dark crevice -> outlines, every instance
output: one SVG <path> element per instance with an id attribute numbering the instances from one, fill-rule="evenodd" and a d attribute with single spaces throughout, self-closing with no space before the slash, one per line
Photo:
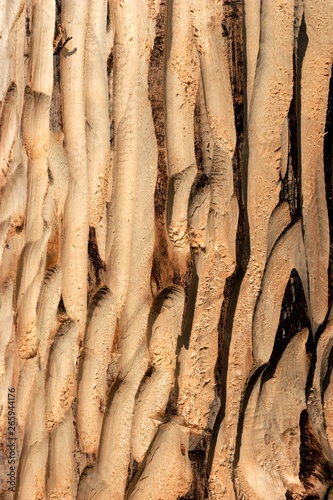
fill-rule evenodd
<path id="1" fill-rule="evenodd" d="M 306 31 L 306 26 L 303 14 L 302 20 L 297 39 L 295 41 L 293 59 L 293 74 L 294 78 L 293 89 L 293 95 L 288 113 L 289 135 L 289 149 L 287 170 L 285 177 L 281 179 L 282 185 L 280 196 L 280 201 L 284 200 L 288 201 L 290 210 L 291 219 L 294 220 L 301 216 L 301 80 L 302 66 L 308 43 L 308 37 Z"/>
<path id="2" fill-rule="evenodd" d="M 164 414 L 165 418 L 168 419 L 177 414 L 177 410 L 175 398 L 175 392 L 174 388 L 171 388 L 168 400 Z"/>
<path id="3" fill-rule="evenodd" d="M 228 1 L 224 0 L 223 4 L 224 12 L 224 18 L 222 24 L 222 34 L 227 32 L 229 36 L 225 36 L 225 43 L 228 56 L 231 85 L 235 120 L 236 134 L 236 146 L 233 161 L 234 185 L 234 191 L 237 197 L 239 208 L 239 217 L 236 241 L 237 262 L 241 263 L 244 270 L 246 269 L 249 257 L 249 232 L 246 207 L 246 196 L 243 190 L 246 185 L 247 171 L 247 137 L 245 133 L 246 106 L 245 77 L 245 60 L 244 53 L 245 49 L 244 42 L 244 9 L 243 2 L 238 0 Z"/>
<path id="4" fill-rule="evenodd" d="M 50 110 L 50 128 L 52 132 L 57 133 L 62 132 L 63 127 L 62 118 L 61 94 L 60 77 L 60 62 L 61 52 L 57 52 L 59 53 L 54 54 L 53 61 L 53 87 Z M 61 25 L 61 0 L 56 0 L 56 8 L 55 25 L 54 38 L 58 37 L 59 29 L 59 25 Z"/>
<path id="5" fill-rule="evenodd" d="M 317 481 L 323 485 L 331 486 L 333 483 L 333 472 L 332 465 L 329 460 L 325 455 L 313 429 L 307 410 L 303 410 L 300 417 L 301 442 L 300 447 L 300 468 L 299 477 L 305 488 L 308 498 L 312 496 L 320 498 L 317 489 Z"/>
<path id="6" fill-rule="evenodd" d="M 57 311 L 57 318 L 60 324 L 61 325 L 62 325 L 67 321 L 70 319 L 65 307 L 62 295 L 61 294 L 60 298 Z"/>
<path id="7" fill-rule="evenodd" d="M 114 383 L 111 388 L 108 397 L 106 405 L 105 413 L 104 417 L 103 424 L 100 436 L 99 446 L 99 450 L 101 449 L 101 445 L 103 442 L 105 438 L 104 439 L 105 429 L 105 424 L 108 420 L 106 417 L 108 413 L 110 413 L 111 406 L 114 398 L 116 394 L 120 388 L 122 384 L 123 380 L 122 380 L 118 378 Z"/>
<path id="8" fill-rule="evenodd" d="M 179 354 L 184 346 L 187 350 L 189 347 L 191 333 L 194 316 L 195 306 L 198 288 L 198 277 L 195 266 L 194 259 L 191 260 L 191 265 L 188 269 L 187 276 L 185 276 L 185 300 L 183 317 L 181 330 L 182 334 L 178 338 L 176 352 Z M 178 357 L 177 359 L 175 377 L 175 401 L 177 405 L 179 390 L 178 379 L 180 371 L 180 362 Z"/>
<path id="9" fill-rule="evenodd" d="M 331 381 L 331 377 L 333 364 L 333 348 L 332 348 L 329 355 L 327 364 L 328 368 L 328 369 L 324 377 L 322 384 L 322 398 L 323 398 L 328 387 Z"/>
<path id="10" fill-rule="evenodd" d="M 294 176 L 297 180 L 298 189 L 297 192 L 297 197 L 298 207 L 296 207 L 296 214 L 301 214 L 301 196 L 302 190 L 301 173 L 302 169 L 301 156 L 301 91 L 302 66 L 308 44 L 308 37 L 304 14 L 303 14 L 297 40 L 297 52 L 294 51 L 294 90 L 295 108 L 297 132 L 297 137 L 291 137 L 297 145 L 297 163 L 296 161 L 296 157 L 294 162 L 293 167 L 297 172 L 294 171 Z"/>
<path id="11" fill-rule="evenodd" d="M 110 8 L 110 4 L 108 0 L 107 2 L 107 13 L 106 28 L 107 32 L 109 32 L 111 28 L 111 21 Z"/>
<path id="12" fill-rule="evenodd" d="M 331 71 L 326 119 L 324 141 L 324 150 L 323 154 L 324 162 L 324 168 L 326 192 L 326 196 L 329 222 L 330 242 L 333 242 L 333 65 Z M 328 283 L 328 310 L 331 309 L 333 302 L 333 246 L 331 243 L 330 248 L 330 253 L 328 275 L 329 278 Z"/>
<path id="13" fill-rule="evenodd" d="M 315 342 L 314 341 L 311 332 L 306 343 L 306 351 L 310 362 L 309 367 L 307 379 L 305 389 L 306 398 L 308 399 L 311 394 L 312 387 L 313 385 L 313 380 L 316 366 L 317 362 L 317 354 Z"/>
<path id="14" fill-rule="evenodd" d="M 30 26 L 31 28 L 30 23 L 30 17 L 28 16 L 26 16 L 25 29 L 26 27 L 26 36 L 28 39 L 31 35 Z"/>
<path id="15" fill-rule="evenodd" d="M 61 295 L 60 300 L 58 306 L 58 313 L 62 314 L 66 313 L 66 311 L 63 300 L 63 298 Z"/>
<path id="16" fill-rule="evenodd" d="M 164 65 L 166 46 L 165 42 L 166 38 L 166 10 L 169 9 L 170 2 L 166 5 L 165 0 L 161 0 L 160 9 L 156 19 L 156 33 L 149 63 L 148 76 L 148 94 L 151 105 L 155 134 L 158 150 L 157 177 L 154 196 L 155 220 L 155 242 L 151 281 L 151 285 L 153 296 L 161 289 L 173 283 L 180 283 L 179 274 L 176 263 L 174 262 L 168 238 L 166 227 L 167 227 L 168 212 L 167 205 L 172 208 L 173 194 L 173 181 L 169 181 L 167 169 L 165 145 L 165 131 L 164 118 L 165 114 L 164 103 Z"/>
<path id="17" fill-rule="evenodd" d="M 96 287 L 100 285 L 103 279 L 103 275 L 105 270 L 105 264 L 101 259 L 99 254 L 96 236 L 96 231 L 94 227 L 90 227 L 89 230 L 88 251 L 89 261 L 88 278 L 89 284 L 90 294 L 95 292 Z"/>
<path id="18" fill-rule="evenodd" d="M 330 496 L 331 491 L 332 493 L 332 488 L 328 488 L 324 497 L 324 500 L 329 500 Z"/>
<path id="19" fill-rule="evenodd" d="M 280 202 L 286 200 L 289 205 L 291 220 L 295 220 L 300 217 L 301 213 L 300 195 L 299 186 L 299 179 L 298 175 L 299 171 L 298 165 L 299 161 L 298 154 L 298 126 L 296 110 L 295 85 L 294 83 L 294 95 L 291 102 L 288 114 L 289 130 L 289 146 L 288 163 L 285 177 L 281 181 L 282 185 L 280 195 Z"/>
<path id="20" fill-rule="evenodd" d="M 126 483 L 126 490 L 127 490 L 131 482 L 138 470 L 138 463 L 131 455 L 128 467 L 128 475 Z"/>
<path id="21" fill-rule="evenodd" d="M 194 213 L 193 206 L 193 201 L 196 195 L 203 189 L 210 184 L 210 181 L 209 176 L 204 173 L 199 171 L 196 176 L 192 185 L 191 190 L 189 202 L 188 218 L 189 216 L 190 218 L 191 214 L 190 212 Z"/>
<path id="22" fill-rule="evenodd" d="M 114 61 L 113 60 L 113 51 L 112 49 L 108 57 L 107 62 L 107 72 L 109 78 L 113 70 Z"/>
<path id="23" fill-rule="evenodd" d="M 305 392 L 308 399 L 312 390 L 313 382 L 317 361 L 317 348 L 318 342 L 321 336 L 325 330 L 327 326 L 329 319 L 330 312 L 329 310 L 322 324 L 318 326 L 317 331 L 316 329 L 315 338 L 311 333 L 306 345 L 307 352 L 311 358 L 308 375 Z"/>
<path id="24" fill-rule="evenodd" d="M 187 349 L 189 348 L 191 334 L 194 316 L 195 307 L 197 295 L 198 287 L 198 277 L 195 264 L 193 263 L 192 273 L 191 280 L 185 311 L 182 331 L 182 335 L 180 340 L 182 345 Z"/>
<path id="25" fill-rule="evenodd" d="M 188 275 L 185 279 L 186 284 L 185 289 L 185 301 L 181 332 L 183 333 L 178 338 L 176 352 L 179 354 L 184 346 L 187 350 L 189 348 L 189 344 L 194 314 L 198 285 L 198 278 L 195 267 L 194 261 L 190 261 L 192 262 L 191 268 L 189 268 Z M 174 401 L 176 407 L 178 398 L 179 390 L 178 379 L 180 371 L 180 361 L 177 359 L 175 375 Z"/>
<path id="26" fill-rule="evenodd" d="M 190 459 L 193 473 L 193 482 L 190 489 L 186 495 L 181 497 L 179 500 L 203 500 L 208 498 L 208 494 L 206 477 L 207 463 L 207 453 L 210 440 L 210 433 L 204 431 L 201 436 L 193 435 L 190 436 L 189 445 L 188 458 Z"/>
<path id="27" fill-rule="evenodd" d="M 262 385 L 274 375 L 277 365 L 281 358 L 287 346 L 293 337 L 304 328 L 308 328 L 310 332 L 309 339 L 311 336 L 311 327 L 307 312 L 307 307 L 305 295 L 300 277 L 295 268 L 291 272 L 285 291 L 282 303 L 279 324 L 276 334 L 273 348 L 269 363 L 262 380 Z"/>
<path id="28" fill-rule="evenodd" d="M 204 164 L 202 146 L 202 142 L 200 130 L 201 115 L 201 111 L 199 99 L 199 91 L 197 94 L 194 111 L 194 146 L 196 162 L 197 167 L 200 173 L 204 170 Z"/>
<path id="29" fill-rule="evenodd" d="M 176 180 L 175 176 L 173 176 L 169 179 L 168 186 L 167 202 L 166 207 L 166 226 L 169 227 L 171 223 L 172 217 L 172 211 L 174 202 L 175 188 L 175 184 Z"/>
<path id="30" fill-rule="evenodd" d="M 163 0 L 160 5 L 160 9 L 156 19 L 156 33 L 149 63 L 148 76 L 148 93 L 151 106 L 156 138 L 158 149 L 158 169 L 156 186 L 155 191 L 155 218 L 163 218 L 165 211 L 167 192 L 167 174 L 165 150 L 164 139 L 165 135 L 164 116 L 164 94 L 163 75 L 164 61 L 165 39 L 165 1 Z"/>

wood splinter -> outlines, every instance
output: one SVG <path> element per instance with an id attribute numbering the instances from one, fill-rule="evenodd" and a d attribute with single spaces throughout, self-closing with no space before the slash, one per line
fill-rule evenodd
<path id="1" fill-rule="evenodd" d="M 58 55 L 69 41 L 73 38 L 71 37 L 67 37 L 63 43 L 62 39 L 65 33 L 64 29 L 63 24 L 58 24 L 58 34 L 56 38 L 53 43 L 54 49 L 53 56 Z"/>

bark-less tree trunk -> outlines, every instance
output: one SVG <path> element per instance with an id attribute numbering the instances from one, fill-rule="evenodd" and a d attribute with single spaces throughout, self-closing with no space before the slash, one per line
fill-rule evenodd
<path id="1" fill-rule="evenodd" d="M 333 86 L 331 77 L 333 49 L 333 0 L 0 0 L 0 260 L 0 487 L 2 499 L 158 500 L 197 499 L 333 499 L 333 337 L 331 241 L 333 223 L 332 186 Z"/>

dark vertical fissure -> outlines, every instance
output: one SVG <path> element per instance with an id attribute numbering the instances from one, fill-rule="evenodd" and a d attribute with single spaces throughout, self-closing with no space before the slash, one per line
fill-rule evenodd
<path id="1" fill-rule="evenodd" d="M 295 41 L 293 59 L 293 74 L 294 78 L 293 87 L 293 95 L 288 113 L 289 135 L 289 153 L 287 171 L 285 176 L 282 180 L 282 187 L 280 195 L 280 200 L 287 200 L 289 204 L 291 218 L 294 220 L 301 216 L 301 79 L 302 65 L 308 42 L 305 20 L 303 15 L 298 35 Z"/>
<path id="2" fill-rule="evenodd" d="M 324 377 L 322 383 L 322 397 L 324 397 L 324 395 L 329 385 L 332 373 L 333 363 L 333 348 L 332 348 L 328 357 L 328 361 L 327 364 L 328 368 L 327 372 Z"/>
<path id="3" fill-rule="evenodd" d="M 160 9 L 156 19 L 156 34 L 149 64 L 148 81 L 148 93 L 151 105 L 153 119 L 158 150 L 157 178 L 154 197 L 155 215 L 155 244 L 151 280 L 153 296 L 159 291 L 170 284 L 177 282 L 177 271 L 170 255 L 170 251 L 166 229 L 166 225 L 168 192 L 173 188 L 169 184 L 167 169 L 165 143 L 165 134 L 164 117 L 165 113 L 164 104 L 164 66 L 165 52 L 167 48 L 166 17 L 166 1 L 162 0 L 160 5 Z"/>
<path id="4" fill-rule="evenodd" d="M 55 53 L 53 57 L 53 89 L 51 101 L 50 112 L 50 128 L 52 132 L 57 133 L 61 133 L 63 128 L 62 119 L 61 93 L 60 80 L 60 63 L 61 51 Z M 61 24 L 61 0 L 56 0 L 56 9 L 55 30 L 54 39 L 58 36 L 59 31 L 59 27 Z"/>
<path id="5" fill-rule="evenodd" d="M 286 287 L 282 303 L 279 324 L 275 337 L 272 353 L 269 361 L 269 365 L 263 378 L 263 383 L 274 375 L 277 365 L 287 346 L 293 337 L 304 328 L 308 328 L 311 335 L 311 327 L 307 312 L 307 304 L 301 280 L 297 270 L 293 269 Z"/>
<path id="6" fill-rule="evenodd" d="M 331 242 L 333 241 L 333 67 L 332 65 L 331 72 L 327 110 L 325 130 L 324 141 L 324 152 L 323 150 L 326 194 L 329 221 L 330 241 Z M 328 310 L 331 309 L 333 301 L 333 247 L 332 243 L 330 245 L 329 271 L 328 269 L 329 279 L 328 281 L 329 285 L 328 295 L 329 301 L 328 306 Z"/>

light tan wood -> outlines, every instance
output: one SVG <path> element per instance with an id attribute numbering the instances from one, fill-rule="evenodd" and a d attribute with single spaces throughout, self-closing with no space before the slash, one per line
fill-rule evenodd
<path id="1" fill-rule="evenodd" d="M 332 233 L 333 99 L 333 0 L 0 0 L 0 499 L 28 500 L 237 500 L 333 498 L 333 315 Z M 15 439 L 15 494 L 7 481 L 12 458 L 11 431 Z"/>

